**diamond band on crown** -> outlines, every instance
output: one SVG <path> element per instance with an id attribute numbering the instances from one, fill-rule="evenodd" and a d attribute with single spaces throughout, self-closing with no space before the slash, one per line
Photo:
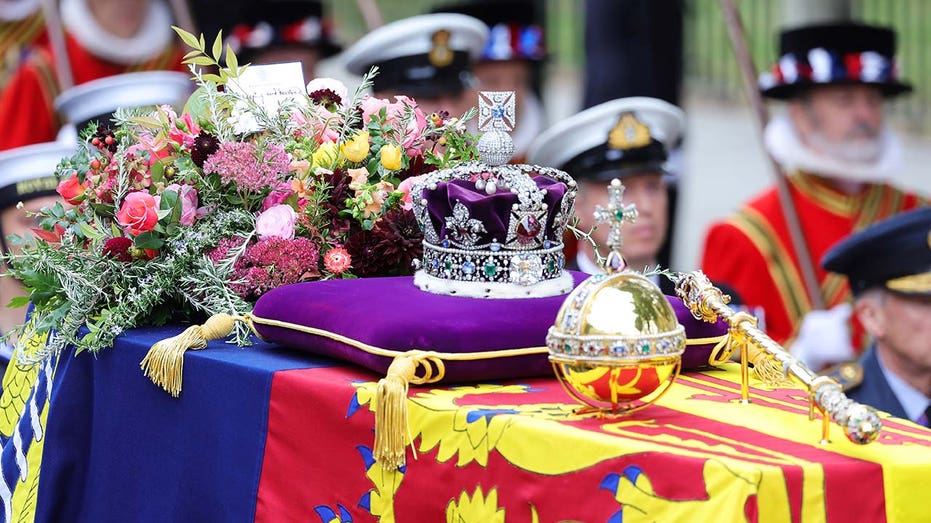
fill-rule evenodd
<path id="1" fill-rule="evenodd" d="M 559 277 L 565 264 L 562 243 L 552 244 L 547 248 L 530 252 L 516 252 L 500 249 L 500 244 L 491 244 L 488 249 L 476 249 L 470 250 L 437 246 L 424 242 L 423 270 L 428 274 L 439 278 L 473 282 L 492 282 L 511 283 L 519 285 L 533 285 L 541 281 Z"/>

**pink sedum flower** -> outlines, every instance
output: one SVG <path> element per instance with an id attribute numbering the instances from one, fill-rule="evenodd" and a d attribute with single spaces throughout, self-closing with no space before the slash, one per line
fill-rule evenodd
<path id="1" fill-rule="evenodd" d="M 206 160 L 203 167 L 204 173 L 217 173 L 224 184 L 233 184 L 243 191 L 258 192 L 267 187 L 275 184 L 290 171 L 290 157 L 282 146 L 275 144 L 266 144 L 263 150 L 259 150 L 252 143 L 244 142 L 225 142 L 220 144 L 219 149 Z"/>

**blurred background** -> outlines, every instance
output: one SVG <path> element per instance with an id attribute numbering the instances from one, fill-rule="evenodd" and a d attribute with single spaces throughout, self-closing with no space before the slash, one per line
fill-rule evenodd
<path id="1" fill-rule="evenodd" d="M 671 266 L 679 270 L 692 270 L 698 265 L 704 231 L 713 220 L 726 216 L 746 200 L 772 183 L 772 175 L 761 145 L 754 116 L 743 93 L 739 69 L 732 50 L 718 0 L 676 0 L 681 11 L 683 76 L 679 103 L 685 110 L 689 124 L 680 161 L 680 193 Z M 931 194 L 931 146 L 931 120 L 928 113 L 931 102 L 931 1 L 918 0 L 737 0 L 748 38 L 748 46 L 758 69 L 771 67 L 776 57 L 779 28 L 841 17 L 894 27 L 898 33 L 898 60 L 900 75 L 916 87 L 912 96 L 902 97 L 890 105 L 891 126 L 901 133 L 905 145 L 906 167 L 897 183 L 926 195 Z M 549 125 L 583 108 L 585 65 L 586 2 L 582 0 L 542 0 L 549 57 L 544 67 L 543 98 Z M 356 1 L 331 1 L 327 5 L 343 42 L 352 42 L 366 32 L 366 24 Z M 428 0 L 379 0 L 375 3 L 385 22 L 427 12 L 436 5 L 447 3 Z M 345 78 L 337 57 L 322 65 L 320 74 Z M 660 14 L 659 27 L 668 26 L 671 40 L 675 38 L 676 20 L 663 20 Z M 628 21 L 616 20 L 619 32 Z M 777 113 L 781 107 L 770 105 L 770 110 Z"/>

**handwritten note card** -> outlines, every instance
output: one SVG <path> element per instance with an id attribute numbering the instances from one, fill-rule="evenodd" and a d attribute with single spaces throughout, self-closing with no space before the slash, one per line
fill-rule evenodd
<path id="1" fill-rule="evenodd" d="M 228 84 L 230 91 L 249 98 L 268 115 L 276 115 L 282 107 L 291 104 L 308 105 L 301 62 L 278 63 L 280 64 L 251 65 L 236 79 Z M 239 102 L 233 112 L 233 117 L 236 123 L 235 128 L 237 133 L 257 132 L 263 129 L 247 102 Z"/>

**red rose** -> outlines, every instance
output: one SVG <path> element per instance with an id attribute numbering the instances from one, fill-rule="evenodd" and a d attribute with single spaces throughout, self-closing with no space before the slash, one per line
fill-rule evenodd
<path id="1" fill-rule="evenodd" d="M 72 205 L 76 205 L 85 199 L 85 191 L 89 183 L 86 180 L 83 184 L 79 183 L 77 174 L 75 173 L 69 178 L 61 181 L 57 187 L 57 191 L 65 201 Z"/>
<path id="2" fill-rule="evenodd" d="M 116 216 L 118 222 L 128 234 L 135 236 L 153 229 L 158 221 L 157 208 L 157 203 L 154 197 L 146 192 L 142 191 L 137 191 L 128 194 L 125 198 L 121 207 Z"/>

